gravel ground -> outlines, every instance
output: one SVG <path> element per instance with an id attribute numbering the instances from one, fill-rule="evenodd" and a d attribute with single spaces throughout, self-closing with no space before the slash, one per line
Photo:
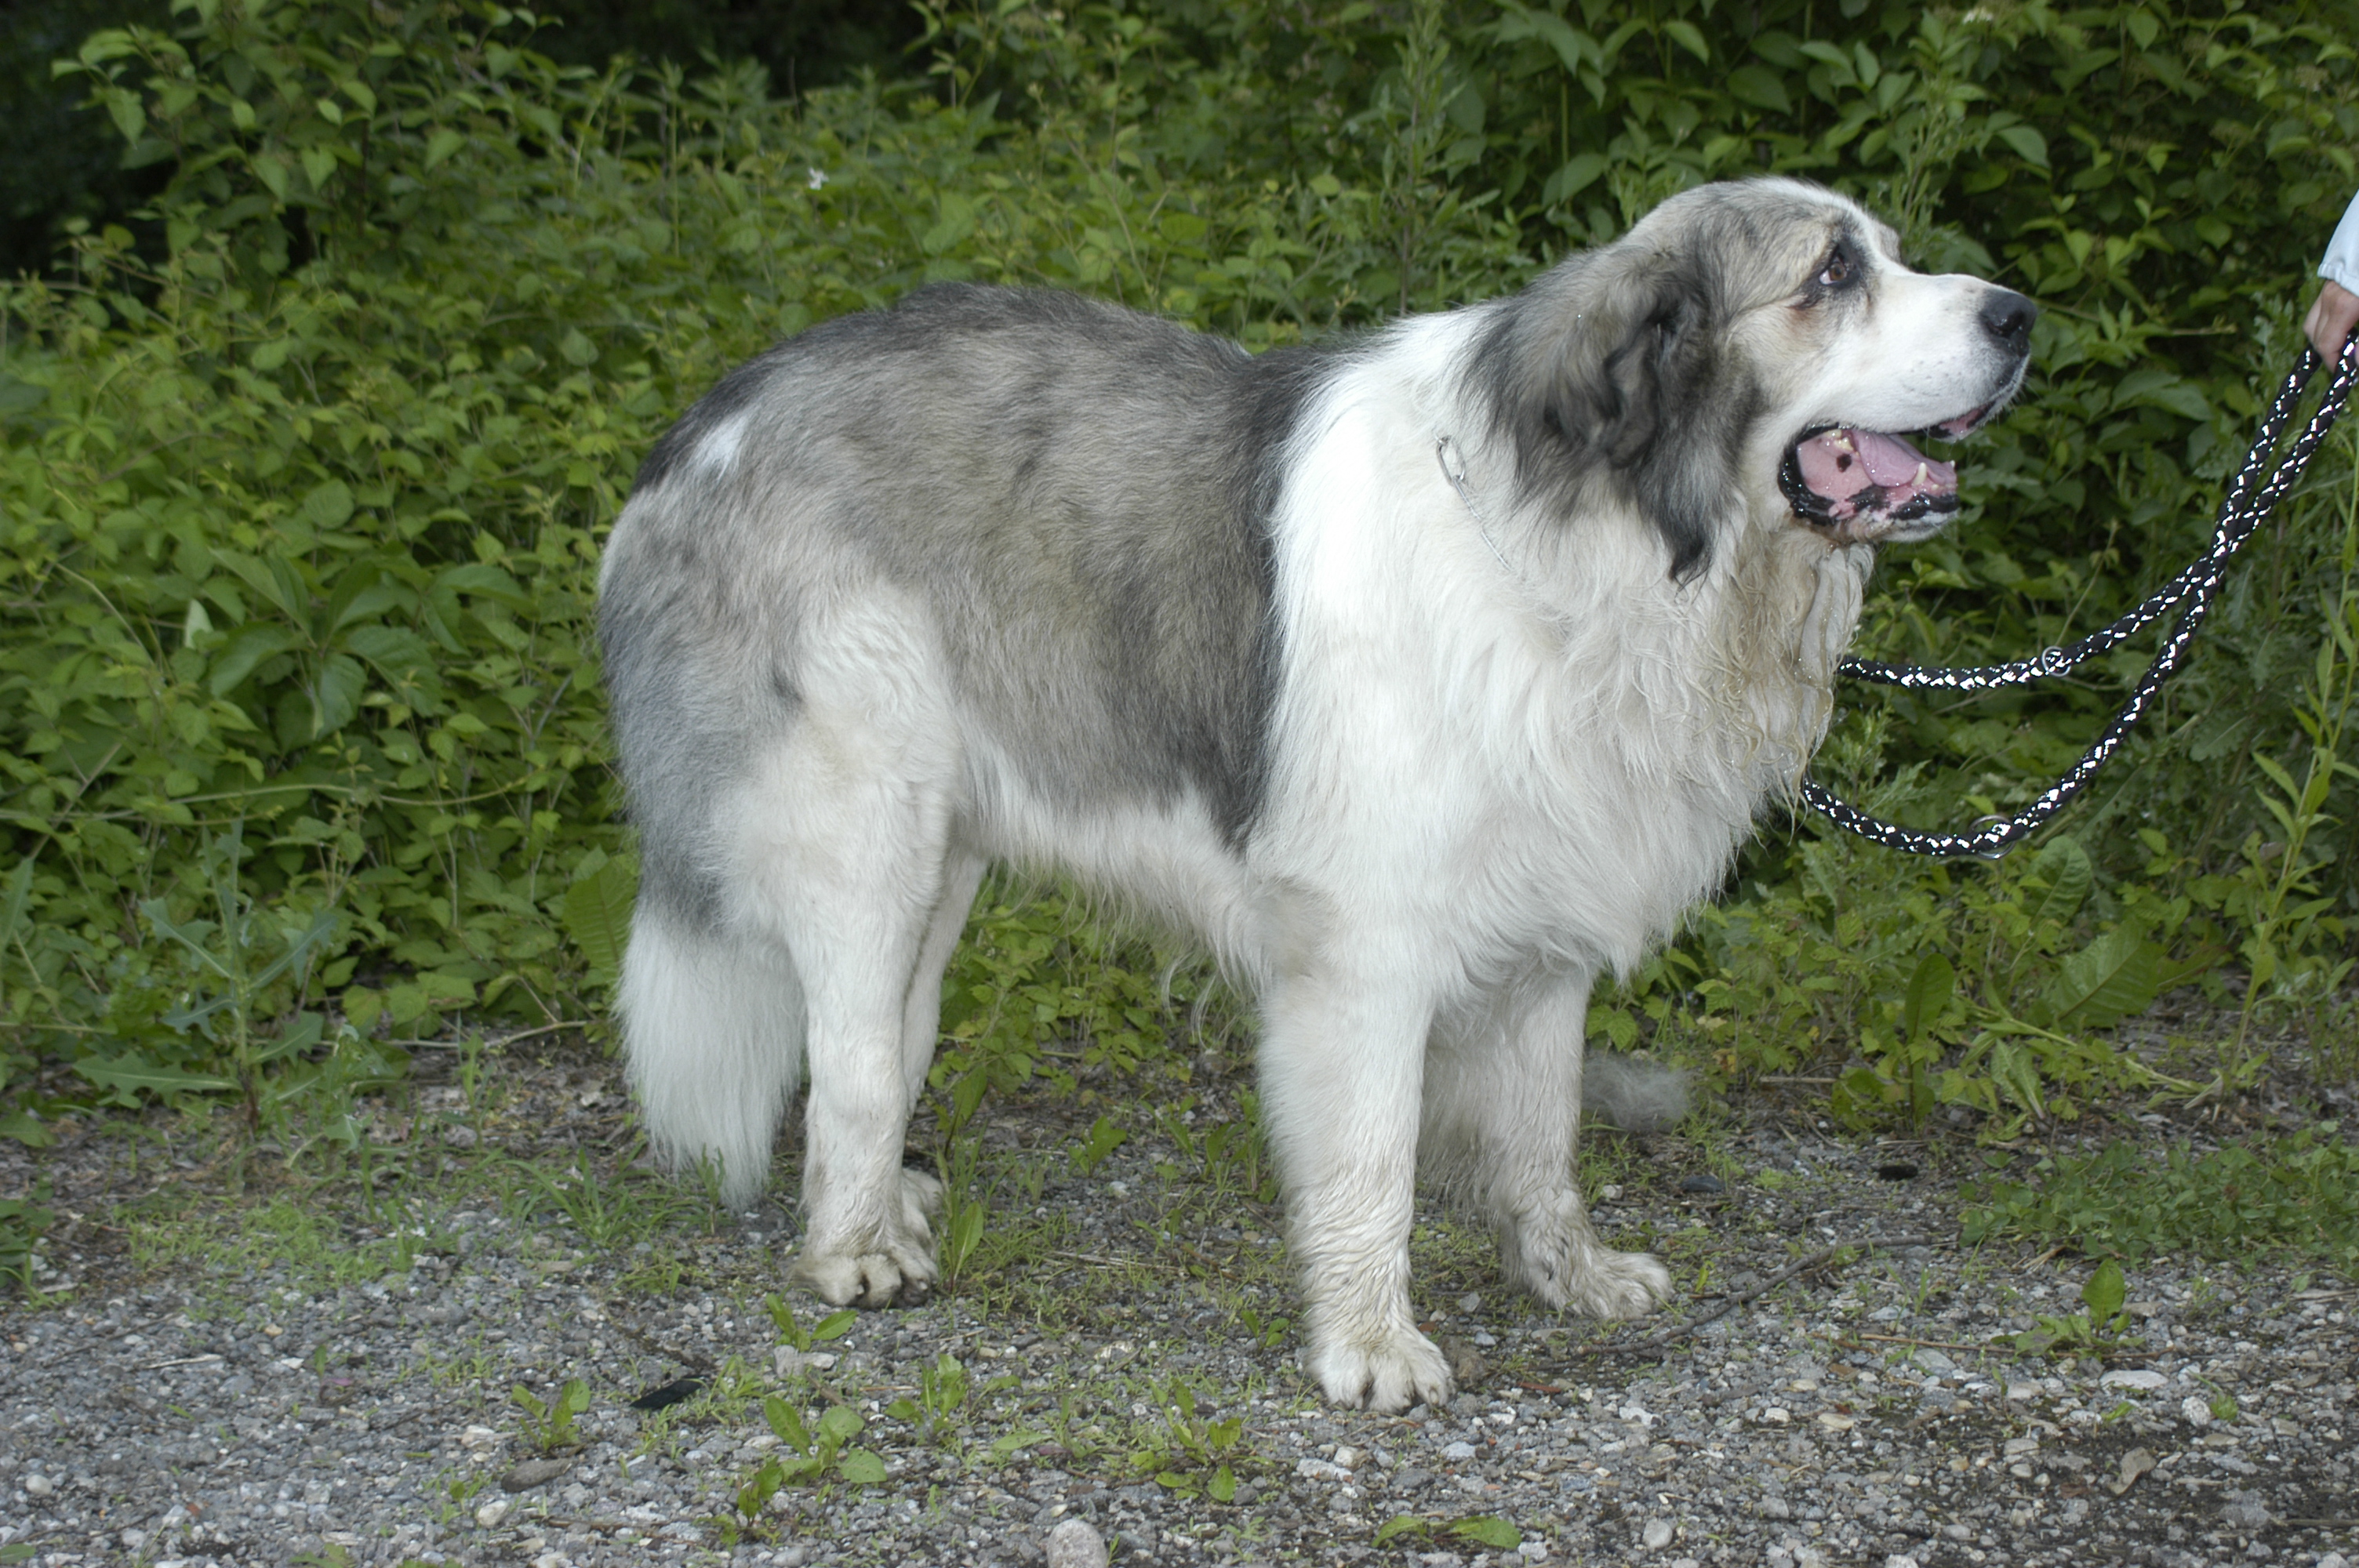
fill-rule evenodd
<path id="1" fill-rule="evenodd" d="M 1248 1150 L 1204 1139 L 1233 1114 L 1237 1083 L 1202 1071 L 1157 1119 L 1094 1096 L 995 1109 L 961 1183 L 992 1212 L 954 1290 L 797 1347 L 822 1310 L 791 1296 L 792 1336 L 766 1307 L 795 1228 L 787 1206 L 733 1217 L 639 1170 L 612 1064 L 562 1053 L 495 1061 L 483 1083 L 428 1082 L 375 1116 L 366 1161 L 301 1161 L 299 1179 L 208 1125 L 161 1117 L 76 1129 L 38 1157 L 0 1144 L 0 1195 L 44 1186 L 60 1219 L 43 1250 L 37 1294 L 0 1303 L 0 1563 L 1038 1563 L 1060 1520 L 1086 1519 L 1123 1563 L 1826 1564 L 2279 1563 L 2340 1568 L 2359 1555 L 2355 1292 L 2296 1265 L 2153 1261 L 2129 1271 L 2130 1330 L 2099 1355 L 2022 1357 L 2011 1336 L 2077 1308 L 2085 1261 L 1957 1247 L 1956 1194 L 1973 1146 L 1842 1142 L 1775 1091 L 1652 1141 L 1594 1137 L 1584 1158 L 1607 1231 L 1667 1257 L 1685 1293 L 1656 1321 L 1612 1327 L 1549 1319 L 1497 1292 L 1487 1239 L 1434 1210 L 1416 1239 L 1421 1306 L 1467 1376 L 1451 1405 L 1385 1419 L 1324 1410 L 1296 1368 L 1277 1217 Z M 574 1379 L 587 1398 L 576 1421 L 535 1416 L 510 1390 L 549 1402 Z M 1093 1165 L 1074 1156 L 1101 1114 L 1131 1136 Z"/>

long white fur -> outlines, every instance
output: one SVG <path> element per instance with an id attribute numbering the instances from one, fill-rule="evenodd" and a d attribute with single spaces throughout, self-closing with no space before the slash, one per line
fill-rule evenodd
<path id="1" fill-rule="evenodd" d="M 1260 996 L 1262 1094 L 1305 1293 L 1308 1368 L 1336 1400 L 1389 1411 L 1451 1392 L 1450 1370 L 1413 1322 L 1407 1252 L 1419 1167 L 1491 1217 L 1509 1277 L 1549 1303 L 1612 1317 L 1645 1313 L 1671 1289 L 1659 1262 L 1600 1243 L 1571 1178 L 1587 999 L 1596 975 L 1629 969 L 1718 883 L 1762 802 L 1791 788 L 1826 726 L 1833 666 L 1854 625 L 1873 552 L 1795 525 L 1775 487 L 1777 448 L 1806 425 L 1951 418 L 1965 371 L 1944 349 L 1972 301 L 1960 284 L 1898 273 L 1872 333 L 1813 357 L 1788 351 L 1775 318 L 1751 325 L 1755 359 L 1790 360 L 1705 573 L 1674 582 L 1657 537 L 1635 517 L 1565 521 L 1517 510 L 1509 454 L 1494 449 L 1458 374 L 1486 319 L 1482 308 L 1405 322 L 1343 369 L 1305 419 L 1273 529 L 1283 664 L 1266 803 L 1240 859 L 1199 801 L 1087 812 L 1036 797 L 958 703 L 928 615 L 866 581 L 844 581 L 801 639 L 804 715 L 725 808 L 732 929 L 752 934 L 733 950 L 686 948 L 652 917 L 636 927 L 623 987 L 633 1075 L 658 1144 L 675 1158 L 719 1157 L 733 1196 L 758 1190 L 774 1123 L 810 1041 L 810 1235 L 797 1273 L 829 1300 L 880 1303 L 934 1276 L 930 1180 L 900 1170 L 901 1131 L 933 1049 L 936 983 L 986 860 L 1054 865 L 1198 932 Z M 1468 506 L 1436 456 L 1445 436 L 1463 453 Z M 741 432 L 730 426 L 702 455 L 725 461 Z"/>

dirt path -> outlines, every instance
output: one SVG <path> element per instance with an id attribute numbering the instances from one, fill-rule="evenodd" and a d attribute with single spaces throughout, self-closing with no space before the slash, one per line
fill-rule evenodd
<path id="1" fill-rule="evenodd" d="M 1959 1248 L 1955 1195 L 1973 1148 L 1837 1142 L 1804 1111 L 1749 1102 L 1685 1139 L 1596 1141 L 1585 1160 L 1608 1233 L 1664 1255 L 1686 1293 L 1663 1318 L 1617 1328 L 1551 1320 L 1497 1291 L 1488 1239 L 1430 1210 L 1415 1242 L 1420 1306 L 1471 1374 L 1451 1407 L 1380 1419 L 1325 1410 L 1297 1371 L 1276 1211 L 1249 1146 L 1229 1135 L 1235 1081 L 1201 1083 L 1158 1118 L 1115 1102 L 1001 1107 L 953 1186 L 989 1204 L 954 1290 L 919 1308 L 864 1315 L 796 1351 L 821 1313 L 798 1297 L 784 1328 L 768 1306 L 795 1225 L 785 1206 L 735 1217 L 625 1162 L 630 1134 L 611 1063 L 565 1054 L 495 1062 L 472 1103 L 458 1082 L 423 1082 L 401 1110 L 378 1109 L 367 1160 L 306 1159 L 300 1181 L 255 1158 L 234 1192 L 216 1135 L 184 1121 L 87 1128 L 38 1157 L 0 1143 L 0 1195 L 45 1186 L 58 1213 L 37 1295 L 0 1303 L 0 1563 L 1035 1563 L 1060 1519 L 1090 1519 L 1123 1563 L 1663 1563 L 2326 1564 L 2359 1557 L 2359 1302 L 2348 1281 L 2269 1262 L 2241 1269 L 2169 1260 L 2129 1271 L 2129 1332 L 2079 1357 L 2023 1357 L 2014 1336 L 2077 1311 L 2085 1262 Z"/>

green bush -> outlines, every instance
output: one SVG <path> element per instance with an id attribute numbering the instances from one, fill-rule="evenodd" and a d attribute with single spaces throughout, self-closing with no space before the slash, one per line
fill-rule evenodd
<path id="1" fill-rule="evenodd" d="M 1782 168 L 1853 188 L 1896 217 L 1921 258 L 2003 276 L 2042 299 L 2035 392 L 1963 465 L 1975 519 L 1886 566 L 1864 643 L 1884 655 L 1974 663 L 2071 635 L 2112 616 L 2195 551 L 2266 375 L 2290 357 L 2300 281 L 2354 179 L 2354 6 L 2308 4 L 2166 19 L 2149 9 L 1665 5 L 1629 21 L 1601 2 L 1564 5 L 926 7 L 923 81 L 863 81 L 774 103 L 756 70 L 560 67 L 532 49 L 528 15 L 419 0 L 182 0 L 178 32 L 101 32 L 71 65 L 138 163 L 169 167 L 153 255 L 120 228 L 82 236 L 60 274 L 0 291 L 0 770 L 1 1093 L 60 1065 L 114 1096 L 203 1092 L 290 1057 L 391 1071 L 365 1042 L 469 1019 L 537 1024 L 592 1014 L 631 855 L 608 773 L 590 617 L 599 544 L 654 438 L 727 365 L 786 331 L 951 276 L 1082 287 L 1266 347 L 1502 291 L 1694 179 Z M 1868 1117 L 1941 1094 L 1998 1112 L 2045 1114 L 2128 1070 L 2086 1035 L 2182 978 L 2269 970 L 2247 1000 L 2328 1005 L 2359 872 L 2336 807 L 2349 682 L 2319 659 L 2348 603 L 2352 445 L 2341 437 L 2239 574 L 2193 672 L 2064 840 L 1992 872 L 1910 864 L 1809 831 L 1755 850 L 1730 901 L 1597 1013 L 1615 1040 L 1670 1027 L 1754 1071 L 1864 1049 L 1849 1108 Z M 2086 682 L 1961 707 L 1899 694 L 1859 697 L 1821 767 L 1875 807 L 1938 819 L 2015 806 L 2071 758 L 2142 654 Z M 1028 1058 L 975 989 L 1066 986 L 1109 951 L 1038 942 L 1062 919 L 1009 908 L 952 977 L 958 1082 L 1022 1078 Z M 1041 1020 L 1128 1060 L 1154 986 L 1128 980 Z M 241 933 L 229 979 L 184 935 L 200 917 Z M 235 995 L 241 1047 L 204 1026 Z M 2297 835 L 2256 793 L 2291 789 Z"/>

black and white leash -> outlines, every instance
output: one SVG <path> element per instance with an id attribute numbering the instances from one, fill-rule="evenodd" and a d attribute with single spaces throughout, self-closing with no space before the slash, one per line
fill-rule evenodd
<path id="1" fill-rule="evenodd" d="M 1968 668 L 1904 666 L 1847 657 L 1838 667 L 1841 675 L 1911 690 L 1986 691 L 2068 672 L 2182 606 L 2177 624 L 2118 713 L 2075 765 L 2022 811 L 1964 834 L 1914 829 L 1875 818 L 1806 779 L 1799 788 L 1800 800 L 1839 827 L 1886 847 L 1929 857 L 1995 859 L 2052 817 L 2082 789 L 2115 753 L 2166 680 L 2178 668 L 2215 600 L 2230 560 L 2293 485 L 2340 414 L 2359 375 L 2359 339 L 2345 349 L 2312 417 L 2265 482 L 2255 488 L 2321 361 L 2308 349 L 2268 409 L 2252 450 L 2228 487 L 2209 551 L 2118 622 L 2073 643 L 2006 665 Z"/>

